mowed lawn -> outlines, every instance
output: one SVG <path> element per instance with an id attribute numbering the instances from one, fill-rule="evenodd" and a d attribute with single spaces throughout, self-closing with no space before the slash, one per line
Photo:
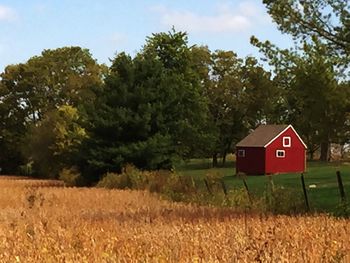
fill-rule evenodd
<path id="1" fill-rule="evenodd" d="M 340 201 L 340 197 L 336 174 L 336 171 L 340 170 L 346 196 L 350 201 L 350 162 L 333 162 L 329 163 L 315 162 L 307 162 L 307 170 L 304 175 L 310 206 L 313 211 L 333 212 Z M 178 166 L 177 171 L 181 174 L 187 176 L 191 176 L 198 181 L 203 181 L 206 175 L 212 175 L 216 174 L 222 176 L 227 188 L 231 189 L 244 187 L 242 179 L 235 176 L 235 162 L 231 160 L 226 163 L 224 167 L 216 168 L 211 168 L 211 162 L 207 159 L 197 159 Z M 301 174 L 277 174 L 271 176 L 275 187 L 294 188 L 302 194 Z M 270 183 L 268 176 L 244 176 L 250 192 L 255 195 L 262 196 Z"/>

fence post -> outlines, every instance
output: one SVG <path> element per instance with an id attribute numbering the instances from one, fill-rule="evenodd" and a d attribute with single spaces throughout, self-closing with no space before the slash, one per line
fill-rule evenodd
<path id="1" fill-rule="evenodd" d="M 306 204 L 307 211 L 310 211 L 309 200 L 308 202 L 308 197 L 305 185 L 304 175 L 305 174 L 301 173 L 301 179 L 303 191 L 305 200 L 305 204 Z"/>
<path id="2" fill-rule="evenodd" d="M 245 180 L 246 179 L 242 179 L 244 184 L 244 186 L 248 196 L 250 204 L 252 204 L 252 201 L 251 196 L 249 191 L 248 186 Z"/>
<path id="3" fill-rule="evenodd" d="M 227 189 L 225 184 L 222 178 L 221 180 L 220 180 L 223 191 L 225 195 L 226 197 L 227 195 Z"/>
<path id="4" fill-rule="evenodd" d="M 340 171 L 336 171 L 337 180 L 338 182 L 338 186 L 341 198 L 341 201 L 344 202 L 345 202 L 346 198 L 345 197 L 345 193 L 342 180 Z"/>
<path id="5" fill-rule="evenodd" d="M 210 188 L 208 181 L 205 179 L 204 180 L 205 184 L 208 191 L 211 196 L 213 194 Z"/>
<path id="6" fill-rule="evenodd" d="M 265 199 L 266 205 L 268 205 L 268 209 L 271 209 L 275 198 L 274 195 L 274 189 L 275 191 L 274 183 L 272 177 L 272 175 L 266 175 L 268 178 L 268 184 L 266 188 Z"/>

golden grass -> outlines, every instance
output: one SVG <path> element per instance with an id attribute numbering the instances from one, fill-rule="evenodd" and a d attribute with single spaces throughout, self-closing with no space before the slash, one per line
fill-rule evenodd
<path id="1" fill-rule="evenodd" d="M 350 262 L 350 220 L 332 218 L 324 215 L 303 217 L 270 216 L 239 214 L 229 209 L 219 209 L 171 203 L 161 200 L 157 196 L 141 191 L 126 191 L 80 188 L 65 188 L 57 181 L 24 180 L 2 177 L 0 181 L 0 262 Z"/>

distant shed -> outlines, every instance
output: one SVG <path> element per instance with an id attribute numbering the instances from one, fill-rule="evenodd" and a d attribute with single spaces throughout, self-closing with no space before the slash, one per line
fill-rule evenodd
<path id="1" fill-rule="evenodd" d="M 290 125 L 261 125 L 236 145 L 236 173 L 241 172 L 250 175 L 266 174 L 285 173 L 291 173 L 304 172 L 306 168 L 306 151 L 307 147 L 293 127 Z"/>

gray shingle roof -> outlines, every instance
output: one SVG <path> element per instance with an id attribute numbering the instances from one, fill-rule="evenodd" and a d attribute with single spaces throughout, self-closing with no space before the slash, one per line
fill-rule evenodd
<path id="1" fill-rule="evenodd" d="M 285 129 L 289 126 L 287 125 L 260 125 L 260 126 L 255 129 L 255 130 L 242 140 L 235 146 L 239 147 L 263 147 L 273 139 Z"/>

